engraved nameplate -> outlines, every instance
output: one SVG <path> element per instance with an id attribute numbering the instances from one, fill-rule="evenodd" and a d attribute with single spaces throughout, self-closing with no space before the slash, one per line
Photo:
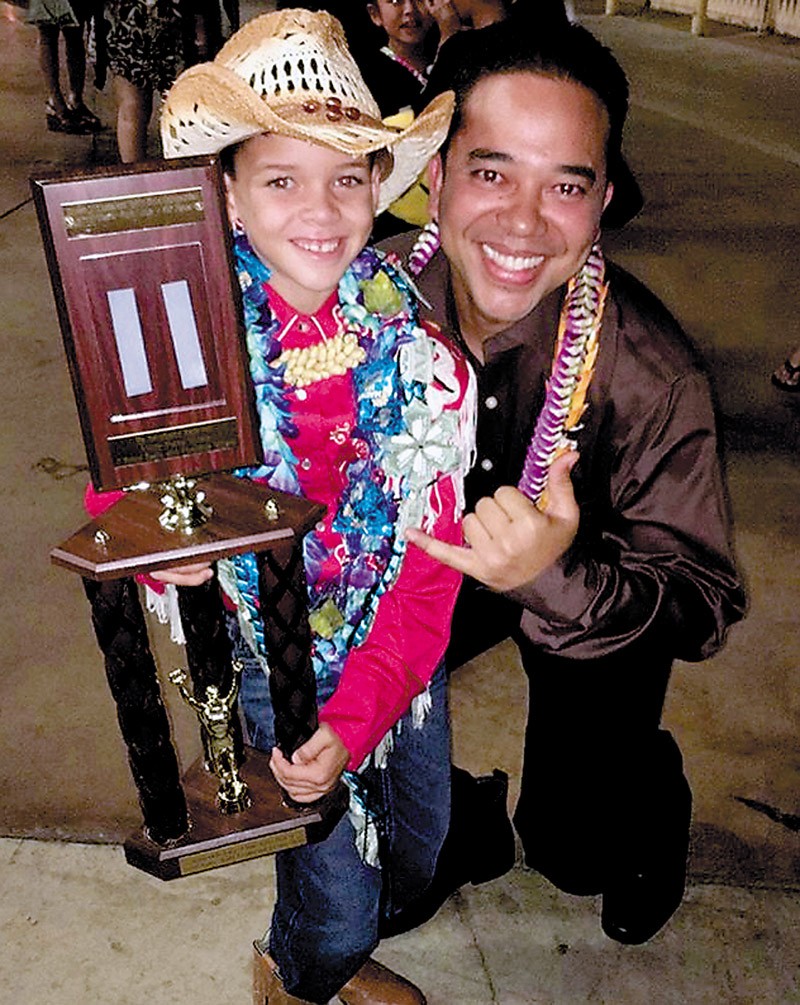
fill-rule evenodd
<path id="1" fill-rule="evenodd" d="M 63 219 L 67 236 L 71 239 L 201 222 L 204 218 L 204 205 L 202 188 L 194 188 L 67 203 L 62 204 Z"/>
<path id="2" fill-rule="evenodd" d="M 301 846 L 307 843 L 305 831 L 301 828 L 297 828 L 251 840 L 239 842 L 208 851 L 195 853 L 180 859 L 180 874 L 185 876 L 262 856 L 271 855 L 284 850 Z"/>
<path id="3" fill-rule="evenodd" d="M 232 417 L 225 419 L 160 429 L 108 438 L 108 442 L 113 462 L 116 466 L 162 460 L 168 458 L 237 447 L 237 420 Z"/>

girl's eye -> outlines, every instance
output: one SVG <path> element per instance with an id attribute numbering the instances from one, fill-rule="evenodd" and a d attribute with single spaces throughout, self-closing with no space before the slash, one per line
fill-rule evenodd
<path id="1" fill-rule="evenodd" d="M 270 179 L 266 182 L 266 187 L 282 190 L 290 187 L 292 183 L 292 179 L 286 176 Z"/>
<path id="2" fill-rule="evenodd" d="M 364 184 L 364 179 L 357 175 L 344 175 L 339 180 L 339 184 L 343 187 L 348 188 L 352 188 L 360 186 Z"/>

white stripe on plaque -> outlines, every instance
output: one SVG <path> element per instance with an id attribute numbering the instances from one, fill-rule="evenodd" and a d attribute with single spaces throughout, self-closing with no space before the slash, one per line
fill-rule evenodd
<path id="1" fill-rule="evenodd" d="M 131 287 L 106 291 L 110 309 L 114 334 L 126 392 L 129 397 L 149 393 L 153 390 L 152 384 L 135 293 Z"/>
<path id="2" fill-rule="evenodd" d="M 162 294 L 168 318 L 172 340 L 182 384 L 185 389 L 205 386 L 208 382 L 205 366 L 188 284 L 185 280 L 161 284 Z"/>

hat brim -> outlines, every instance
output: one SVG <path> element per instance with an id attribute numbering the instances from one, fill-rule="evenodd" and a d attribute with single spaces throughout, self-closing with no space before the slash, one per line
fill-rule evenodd
<path id="1" fill-rule="evenodd" d="M 344 153 L 362 156 L 386 149 L 392 153 L 393 165 L 381 185 L 377 212 L 383 211 L 414 183 L 445 139 L 453 111 L 454 97 L 452 91 L 438 95 L 406 129 L 398 130 L 364 114 L 353 121 L 343 114 L 329 118 L 324 105 L 309 92 L 309 106 L 318 106 L 307 112 L 297 100 L 268 104 L 233 70 L 215 63 L 205 63 L 192 67 L 181 75 L 170 90 L 161 115 L 161 132 L 164 155 L 168 158 L 213 154 L 261 133 L 272 133 L 326 146 Z"/>

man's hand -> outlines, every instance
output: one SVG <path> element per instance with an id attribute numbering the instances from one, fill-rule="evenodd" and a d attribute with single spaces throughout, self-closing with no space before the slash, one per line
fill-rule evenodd
<path id="1" fill-rule="evenodd" d="M 214 573 L 211 563 L 203 562 L 194 564 L 178 566 L 153 572 L 149 574 L 152 579 L 167 584 L 173 584 L 177 586 L 198 586 L 212 578 Z"/>
<path id="2" fill-rule="evenodd" d="M 337 735 L 328 725 L 323 723 L 306 743 L 293 753 L 291 761 L 287 760 L 277 747 L 273 749 L 270 765 L 277 781 L 295 801 L 303 803 L 312 802 L 329 792 L 334 788 L 347 764 L 350 756 L 348 751 Z"/>
<path id="3" fill-rule="evenodd" d="M 517 588 L 529 582 L 554 562 L 569 548 L 577 532 L 580 515 L 570 479 L 570 472 L 577 460 L 577 454 L 571 453 L 560 457 L 551 467 L 548 485 L 548 504 L 546 512 L 541 512 L 516 488 L 502 485 L 492 497 L 479 500 L 473 513 L 467 515 L 463 522 L 464 537 L 470 547 L 459 547 L 442 542 L 416 529 L 410 529 L 405 533 L 408 540 L 439 561 L 501 592 Z"/>

